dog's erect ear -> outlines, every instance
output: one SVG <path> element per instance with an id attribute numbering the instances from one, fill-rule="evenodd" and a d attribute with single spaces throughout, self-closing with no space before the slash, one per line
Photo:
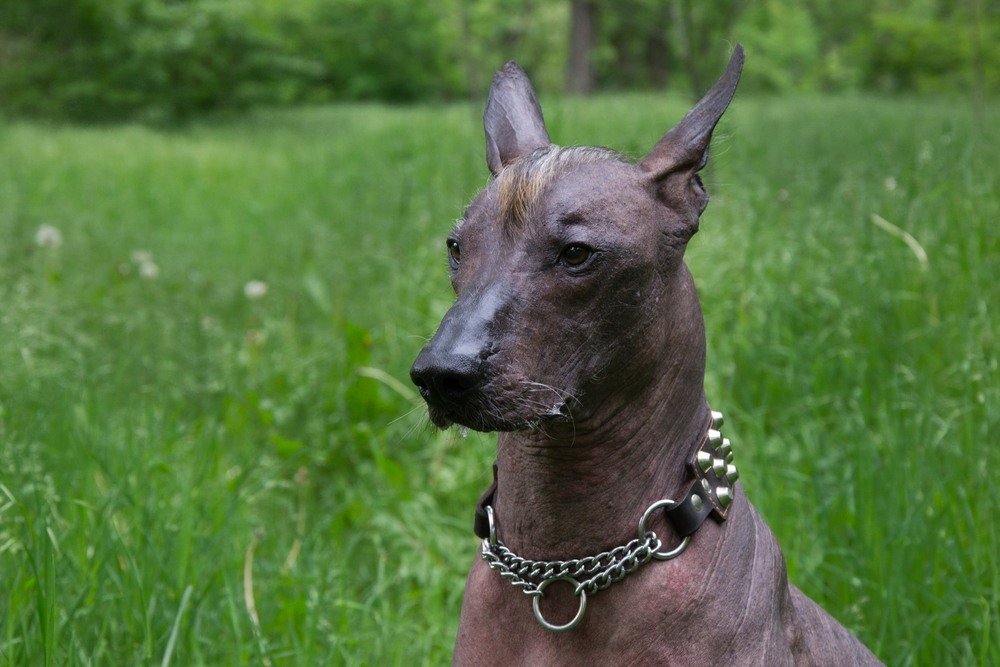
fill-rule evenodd
<path id="1" fill-rule="evenodd" d="M 505 166 L 517 158 L 551 143 L 535 93 L 527 76 L 515 62 L 508 62 L 494 77 L 484 115 L 487 155 L 487 163 L 491 172 L 495 175 Z"/>
<path id="2" fill-rule="evenodd" d="M 662 179 L 674 173 L 688 173 L 692 175 L 701 169 L 707 161 L 709 146 L 713 130 L 733 98 L 744 62 L 743 46 L 738 44 L 735 48 L 725 72 L 719 80 L 676 126 L 667 133 L 640 162 L 640 167 L 656 180 Z"/>

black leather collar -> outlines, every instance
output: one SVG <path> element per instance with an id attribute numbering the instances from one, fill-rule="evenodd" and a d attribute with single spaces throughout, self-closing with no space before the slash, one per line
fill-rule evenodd
<path id="1" fill-rule="evenodd" d="M 663 511 L 679 537 L 683 537 L 694 534 L 709 516 L 719 523 L 725 522 L 734 497 L 738 471 L 733 462 L 733 455 L 730 442 L 719 431 L 723 424 L 722 414 L 714 411 L 705 437 L 686 465 L 693 479 L 686 487 L 682 497 L 669 509 Z M 486 506 L 495 507 L 494 498 L 497 487 L 497 464 L 493 463 L 493 482 L 479 499 L 475 507 L 474 532 L 480 539 L 489 539 L 489 522 L 486 512 Z"/>

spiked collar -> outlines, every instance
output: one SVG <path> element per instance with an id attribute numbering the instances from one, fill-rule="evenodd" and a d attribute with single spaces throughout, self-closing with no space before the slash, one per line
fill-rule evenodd
<path id="1" fill-rule="evenodd" d="M 697 531 L 708 516 L 712 516 L 719 524 L 725 520 L 734 497 L 734 486 L 739 474 L 734 462 L 734 456 L 730 440 L 720 433 L 725 420 L 721 412 L 712 411 L 710 424 L 705 436 L 686 464 L 692 479 L 687 485 L 681 499 L 665 512 L 666 516 L 680 537 L 688 536 Z M 493 463 L 493 482 L 482 495 L 476 505 L 473 529 L 476 536 L 483 539 L 490 538 L 489 521 L 486 508 L 494 506 L 494 499 L 497 488 L 497 464 Z"/>
<path id="2" fill-rule="evenodd" d="M 556 632 L 572 629 L 582 620 L 588 596 L 606 588 L 653 559 L 666 560 L 680 555 L 688 545 L 690 538 L 710 515 L 718 523 L 725 521 L 735 496 L 735 484 L 739 476 L 729 438 L 722 437 L 723 414 L 712 410 L 706 434 L 686 464 L 691 478 L 678 500 L 664 498 L 653 503 L 642 516 L 638 525 L 638 538 L 628 543 L 597 555 L 562 561 L 531 561 L 515 555 L 500 540 L 497 534 L 493 507 L 497 485 L 497 464 L 493 465 L 493 482 L 476 504 L 474 531 L 482 540 L 482 557 L 490 567 L 532 599 L 536 619 L 546 629 Z M 539 601 L 548 585 L 556 581 L 566 581 L 573 585 L 575 594 L 581 599 L 575 618 L 563 625 L 554 625 L 545 620 L 539 608 Z M 682 538 L 680 545 L 668 551 L 661 550 L 663 543 L 654 532 L 647 531 L 646 526 L 653 513 L 661 508 L 677 535 Z"/>

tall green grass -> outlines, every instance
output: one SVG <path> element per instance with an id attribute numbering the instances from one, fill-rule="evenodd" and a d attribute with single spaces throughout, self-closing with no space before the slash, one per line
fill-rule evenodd
<path id="1" fill-rule="evenodd" d="M 0 664 L 443 663 L 450 655 L 466 569 L 477 551 L 469 526 L 473 501 L 490 476 L 491 437 L 432 430 L 407 382 L 407 367 L 450 303 L 442 238 L 469 198 L 486 182 L 478 106 L 438 107 L 349 106 L 260 113 L 240 122 L 163 132 L 132 126 L 94 129 L 18 124 L 0 126 Z M 891 664 L 1000 664 L 999 381 L 996 347 L 1000 273 L 997 106 L 975 115 L 963 101 L 815 98 L 737 100 L 717 135 L 709 186 L 714 198 L 687 255 L 702 295 L 710 341 L 708 391 L 740 448 L 744 487 L 778 534 L 794 580 Z M 602 143 L 640 155 L 685 110 L 682 101 L 632 95 L 586 101 L 547 100 L 550 133 L 561 143 Z M 59 229 L 62 245 L 40 248 L 34 236 L 42 224 Z M 243 289 L 251 279 L 266 282 L 267 295 L 250 300 Z"/>

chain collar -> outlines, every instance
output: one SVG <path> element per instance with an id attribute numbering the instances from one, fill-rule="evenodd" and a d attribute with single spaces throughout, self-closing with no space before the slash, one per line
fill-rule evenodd
<path id="1" fill-rule="evenodd" d="M 492 504 L 497 482 L 490 487 L 477 504 L 475 533 L 483 538 L 481 556 L 488 566 L 515 587 L 531 598 L 535 619 L 548 630 L 558 632 L 570 630 L 580 623 L 586 610 L 587 598 L 621 580 L 652 560 L 667 560 L 679 556 L 686 548 L 692 535 L 710 514 L 718 523 L 725 520 L 734 496 L 733 487 L 738 478 L 730 441 L 721 435 L 723 415 L 713 410 L 709 432 L 688 464 L 694 478 L 678 502 L 665 498 L 651 504 L 639 520 L 636 539 L 596 555 L 567 560 L 537 561 L 523 558 L 513 553 L 499 538 Z M 539 603 L 546 587 L 557 581 L 565 581 L 574 587 L 574 594 L 581 599 L 574 619 L 563 625 L 550 624 L 541 613 Z M 665 507 L 665 514 L 683 541 L 670 551 L 661 551 L 663 544 L 654 532 L 646 529 L 647 522 L 655 511 Z"/>

